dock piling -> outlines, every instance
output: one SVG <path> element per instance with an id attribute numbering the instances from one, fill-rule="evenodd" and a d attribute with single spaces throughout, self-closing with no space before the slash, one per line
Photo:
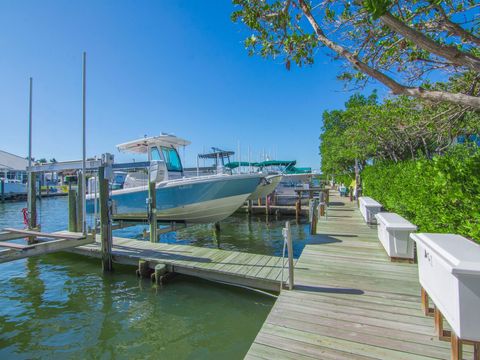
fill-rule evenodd
<path id="1" fill-rule="evenodd" d="M 68 191 L 68 208 L 69 214 L 68 231 L 75 232 L 77 231 L 77 206 L 76 201 L 77 195 L 76 190 L 70 188 Z"/>
<path id="2" fill-rule="evenodd" d="M 113 271 L 112 258 L 112 230 L 110 212 L 109 189 L 109 181 L 105 177 L 105 167 L 101 166 L 98 170 L 99 174 L 100 210 L 100 220 L 101 238 L 102 260 L 102 267 L 104 271 Z"/>
<path id="3" fill-rule="evenodd" d="M 151 275 L 152 282 L 153 282 L 158 286 L 162 285 L 164 276 L 167 272 L 167 268 L 166 264 L 157 264 L 155 267 L 154 271 Z"/>
<path id="4" fill-rule="evenodd" d="M 309 200 L 309 210 L 310 230 L 310 234 L 312 235 L 316 234 L 317 225 L 318 217 L 318 210 L 319 200 L 317 198 Z"/>
<path id="5" fill-rule="evenodd" d="M 76 207 L 77 207 L 76 212 L 76 217 L 77 221 L 76 228 L 78 232 L 82 231 L 84 219 L 83 218 L 83 208 L 82 195 L 85 190 L 83 187 L 83 183 L 82 183 L 81 179 L 83 176 L 81 171 L 79 171 L 77 176 L 77 180 Z"/>
<path id="6" fill-rule="evenodd" d="M 37 228 L 37 223 L 36 200 L 36 174 L 32 172 L 28 173 L 29 179 L 29 185 L 27 203 L 28 212 L 29 216 L 28 221 L 28 229 L 33 230 Z M 34 237 L 30 237 L 27 243 L 33 243 L 36 241 Z"/>
<path id="7" fill-rule="evenodd" d="M 156 183 L 150 181 L 148 191 L 148 209 L 149 215 L 148 213 L 150 232 L 150 242 L 158 242 L 157 226 L 156 205 Z"/>
<path id="8" fill-rule="evenodd" d="M 295 211 L 296 221 L 298 222 L 300 217 L 301 211 L 301 197 L 296 201 L 295 206 Z"/>

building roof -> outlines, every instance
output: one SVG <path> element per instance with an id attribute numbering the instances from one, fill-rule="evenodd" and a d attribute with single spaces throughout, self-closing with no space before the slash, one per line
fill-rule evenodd
<path id="1" fill-rule="evenodd" d="M 142 153 L 147 153 L 149 145 L 157 145 L 170 147 L 171 146 L 177 148 L 181 146 L 185 146 L 190 144 L 190 141 L 179 138 L 173 135 L 167 134 L 160 134 L 162 135 L 151 137 L 147 137 L 121 144 L 116 146 L 118 150 L 123 152 Z"/>
<path id="2" fill-rule="evenodd" d="M 10 153 L 5 151 L 0 150 L 0 169 L 14 170 L 21 171 L 25 171 L 28 165 L 28 160 L 24 158 Z"/>

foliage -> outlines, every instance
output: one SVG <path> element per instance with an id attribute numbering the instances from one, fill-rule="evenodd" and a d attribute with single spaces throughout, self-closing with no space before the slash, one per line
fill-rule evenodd
<path id="1" fill-rule="evenodd" d="M 365 168 L 362 173 L 363 194 L 372 197 L 383 205 L 389 211 L 395 212 L 403 216 L 419 227 L 419 231 L 425 232 L 456 233 L 480 242 L 480 148 L 474 144 L 452 146 L 445 154 L 436 156 L 431 159 L 409 160 L 396 163 L 388 162 L 380 162 Z"/>
<path id="2" fill-rule="evenodd" d="M 368 0 L 358 1 L 340 0 L 233 0 L 235 7 L 232 17 L 233 22 L 241 22 L 252 31 L 245 41 L 245 45 L 250 55 L 257 54 L 263 57 L 281 58 L 289 70 L 292 62 L 300 66 L 312 64 L 320 48 L 329 48 L 327 53 L 344 62 L 345 70 L 338 77 L 363 87 L 368 80 L 375 79 L 389 87 L 394 93 L 428 99 L 437 102 L 446 101 L 480 109 L 479 91 L 477 87 L 480 69 L 480 50 L 479 23 L 475 16 L 478 4 L 471 0 L 440 1 L 426 0 Z M 428 79 L 431 74 L 446 77 L 456 74 L 465 74 L 470 71 L 475 75 L 469 78 L 469 86 L 453 90 L 441 89 L 436 92 L 428 91 Z"/>
<path id="3" fill-rule="evenodd" d="M 344 110 L 324 111 L 320 150 L 322 158 L 322 171 L 327 174 L 336 175 L 354 171 L 355 158 L 359 160 L 360 169 L 364 167 L 368 162 L 389 160 L 394 162 L 425 157 L 431 157 L 436 154 L 440 154 L 450 147 L 454 139 L 459 135 L 480 134 L 480 113 L 467 110 L 456 105 L 447 104 L 435 105 L 421 100 L 404 97 L 388 98 L 380 103 L 375 93 L 368 97 L 356 94 L 352 96 L 346 104 Z M 455 86 L 450 83 L 435 85 L 448 87 Z"/>

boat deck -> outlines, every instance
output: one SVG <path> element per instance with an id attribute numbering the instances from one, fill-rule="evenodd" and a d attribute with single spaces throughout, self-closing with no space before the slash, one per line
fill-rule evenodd
<path id="1" fill-rule="evenodd" d="M 333 193 L 328 210 L 328 220 L 320 219 L 318 223 L 317 235 L 313 242 L 305 247 L 295 267 L 295 289 L 282 291 L 246 356 L 247 359 L 439 359 L 450 359 L 450 343 L 438 340 L 435 335 L 433 318 L 424 316 L 421 308 L 420 289 L 416 264 L 391 262 L 377 238 L 377 230 L 366 225 L 354 203 Z M 471 358 L 472 346 L 464 346 L 464 355 Z"/>
<path id="2" fill-rule="evenodd" d="M 114 237 L 113 242 L 112 253 L 114 262 L 132 265 L 137 265 L 139 260 L 148 260 L 152 266 L 159 263 L 166 264 L 170 271 L 183 274 L 244 286 L 248 286 L 264 290 L 279 291 L 282 279 L 282 257 L 247 253 L 242 252 L 173 244 L 159 243 Z M 98 235 L 94 243 L 68 250 L 73 253 L 100 258 L 102 254 Z M 283 271 L 283 282 L 288 281 L 288 270 L 286 265 Z M 287 264 L 287 258 L 284 263 Z"/>

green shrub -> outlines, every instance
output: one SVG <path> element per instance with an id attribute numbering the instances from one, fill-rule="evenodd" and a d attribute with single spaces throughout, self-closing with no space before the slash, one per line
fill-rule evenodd
<path id="1" fill-rule="evenodd" d="M 380 202 L 388 211 L 395 212 L 403 216 L 419 227 L 420 232 L 456 233 L 480 242 L 480 148 L 473 145 L 458 145 L 448 150 L 444 155 L 428 159 L 395 163 L 379 163 L 366 167 L 362 173 L 363 194 L 371 197 Z"/>

